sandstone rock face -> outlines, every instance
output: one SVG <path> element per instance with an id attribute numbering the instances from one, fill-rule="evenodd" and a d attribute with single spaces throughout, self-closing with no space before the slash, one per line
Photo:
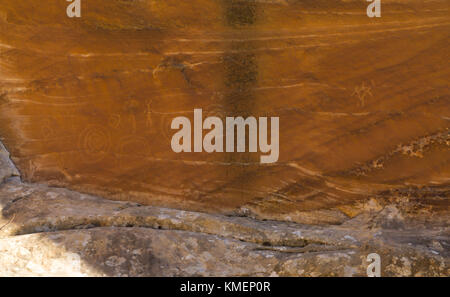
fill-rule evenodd
<path id="1" fill-rule="evenodd" d="M 314 1 L 198 0 L 181 3 L 177 0 L 161 1 L 82 1 L 82 18 L 67 18 L 65 1 L 52 0 L 41 6 L 30 0 L 20 1 L 2 0 L 0 11 L 0 133 L 25 181 L 40 181 L 117 199 L 167 207 L 219 213 L 237 213 L 270 219 L 290 220 L 303 223 L 341 223 L 359 211 L 352 206 L 392 191 L 425 193 L 427 197 L 440 195 L 448 185 L 450 170 L 449 138 L 448 47 L 449 17 L 447 1 L 383 0 L 382 18 L 367 18 L 365 1 Z M 205 115 L 228 116 L 278 116 L 280 120 L 280 156 L 277 163 L 266 165 L 259 164 L 259 153 L 174 153 L 170 146 L 172 119 L 178 115 L 192 118 L 194 108 L 202 108 Z M 423 199 L 421 203 L 434 208 L 436 203 Z"/>
<path id="2" fill-rule="evenodd" d="M 382 18 L 367 18 L 367 1 L 225 0 L 170 0 L 118 1 L 82 0 L 81 18 L 69 18 L 66 14 L 67 1 L 0 0 L 0 138 L 5 147 L 0 143 L 0 275 L 217 276 L 347 276 L 366 275 L 368 253 L 378 253 L 382 260 L 382 276 L 449 276 L 450 116 L 448 45 L 450 25 L 448 1 L 382 0 Z M 203 109 L 203 116 L 280 117 L 278 163 L 260 164 L 261 153 L 175 153 L 171 147 L 171 119 L 182 115 L 192 120 L 195 108 Z"/>
<path id="3" fill-rule="evenodd" d="M 272 221 L 261 221 L 243 217 L 232 217 L 146 206 L 135 203 L 112 201 L 63 189 L 22 183 L 16 178 L 8 179 L 0 188 L 0 203 L 2 216 L 0 222 L 0 276 L 205 276 L 366 276 L 367 263 L 366 256 L 375 251 L 382 258 L 382 272 L 384 276 L 449 276 L 449 229 L 441 222 L 432 220 L 412 222 L 406 213 L 393 204 L 385 207 L 379 206 L 379 212 L 373 209 L 341 226 L 314 226 Z"/>
<path id="4" fill-rule="evenodd" d="M 257 220 L 245 217 L 228 216 L 147 206 L 132 202 L 113 201 L 61 188 L 52 188 L 45 185 L 24 183 L 12 173 L 0 186 L 0 275 L 5 276 L 362 276 L 366 275 L 367 255 L 376 252 L 382 259 L 382 276 L 449 276 L 450 240 L 448 225 L 449 217 L 448 212 L 436 217 L 431 209 L 422 208 L 419 212 L 410 211 L 418 204 L 407 199 L 393 196 L 389 204 L 372 198 L 364 207 L 361 214 L 341 225 L 321 226 L 304 225 L 296 223 Z"/>

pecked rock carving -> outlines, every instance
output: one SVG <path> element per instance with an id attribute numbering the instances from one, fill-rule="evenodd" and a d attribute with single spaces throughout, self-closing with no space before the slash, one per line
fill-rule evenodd
<path id="1" fill-rule="evenodd" d="M 182 5 L 177 1 L 110 1 L 106 6 L 99 1 L 89 1 L 80 18 L 68 18 L 65 12 L 66 2 L 54 0 L 29 12 L 30 0 L 20 2 L 5 0 L 0 10 L 0 133 L 25 181 L 40 182 L 120 200 L 130 200 L 149 205 L 215 213 L 246 213 L 263 218 L 289 220 L 301 223 L 343 223 L 349 218 L 343 210 L 390 190 L 412 187 L 447 186 L 449 176 L 449 124 L 447 42 L 449 23 L 447 2 L 442 0 L 432 2 L 383 0 L 383 18 L 367 18 L 366 4 L 355 1 L 315 1 L 315 5 L 302 1 L 224 1 L 196 0 Z M 204 110 L 206 116 L 217 116 L 224 121 L 227 116 L 280 117 L 279 161 L 272 164 L 260 164 L 261 152 L 223 153 L 176 153 L 171 148 L 171 140 L 176 131 L 171 129 L 172 119 L 181 116 L 193 119 L 195 108 Z"/>
<path id="2" fill-rule="evenodd" d="M 382 274 L 399 276 L 449 275 L 449 202 L 450 152 L 448 72 L 448 35 L 450 23 L 447 1 L 383 0 L 383 17 L 367 18 L 365 1 L 274 1 L 244 0 L 90 1 L 79 17 L 67 18 L 65 1 L 50 0 L 44 5 L 35 6 L 31 0 L 0 0 L 0 138 L 0 188 L 0 275 L 340 275 L 366 275 L 366 255 L 376 251 L 383 260 Z M 175 153 L 171 148 L 172 120 L 177 117 L 194 118 L 194 109 L 201 109 L 207 117 L 279 117 L 279 158 L 275 164 L 260 164 L 261 152 L 219 153 Z"/>

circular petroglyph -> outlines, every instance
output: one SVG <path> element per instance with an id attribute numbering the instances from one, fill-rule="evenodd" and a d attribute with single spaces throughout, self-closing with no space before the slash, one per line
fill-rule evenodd
<path id="1" fill-rule="evenodd" d="M 108 153 L 111 147 L 111 139 L 109 131 L 105 128 L 99 125 L 90 125 L 81 133 L 79 143 L 79 147 L 83 155 L 83 161 L 89 163 L 93 163 L 101 161 Z"/>

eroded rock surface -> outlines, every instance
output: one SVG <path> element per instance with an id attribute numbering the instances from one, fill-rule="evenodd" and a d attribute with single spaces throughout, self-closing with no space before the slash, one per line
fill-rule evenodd
<path id="1" fill-rule="evenodd" d="M 0 0 L 0 136 L 11 155 L 0 144 L 0 275 L 219 276 L 267 275 L 337 276 L 366 275 L 368 253 L 381 255 L 383 276 L 449 276 L 450 120 L 448 44 L 450 22 L 448 0 L 424 1 L 383 0 L 382 17 L 370 19 L 366 15 L 367 1 L 313 1 L 207 0 L 83 1 L 82 18 L 66 17 L 67 1 Z M 202 108 L 205 116 L 276 116 L 280 118 L 280 157 L 277 163 L 261 166 L 258 153 L 176 154 L 170 149 L 171 121 L 176 115 L 191 118 L 194 108 Z"/>
<path id="2" fill-rule="evenodd" d="M 19 176 L 19 173 L 12 162 L 11 162 L 9 153 L 7 151 L 1 142 L 0 143 L 0 183 L 1 183 L 6 179 L 12 176 Z"/>
<path id="3" fill-rule="evenodd" d="M 449 276 L 450 238 L 448 226 L 448 212 L 436 217 L 429 216 L 434 213 L 423 209 L 421 214 L 412 213 L 407 209 L 414 203 L 400 196 L 386 204 L 382 204 L 372 199 L 356 217 L 341 225 L 323 226 L 305 225 L 296 223 L 258 220 L 246 217 L 226 216 L 141 205 L 133 202 L 113 201 L 61 188 L 55 188 L 44 185 L 24 183 L 17 177 L 11 176 L 0 185 L 0 275 L 7 276 L 224 276 L 366 276 L 367 254 L 377 252 L 382 258 L 382 274 L 386 276 Z"/>
<path id="4" fill-rule="evenodd" d="M 112 1 L 82 0 L 82 18 L 66 17 L 66 1 L 50 0 L 39 6 L 32 0 L 1 0 L 0 12 L 0 133 L 25 181 L 48 183 L 110 198 L 166 207 L 226 214 L 233 213 L 312 224 L 341 224 L 357 211 L 353 206 L 367 203 L 373 196 L 379 197 L 391 191 L 418 192 L 412 196 L 422 195 L 422 188 L 433 190 L 448 186 L 450 165 L 449 140 L 448 43 L 450 21 L 447 0 L 426 1 L 382 0 L 382 18 L 368 18 L 366 14 L 367 1 L 321 1 L 192 0 L 182 4 L 179 0 Z M 172 119 L 177 116 L 192 118 L 194 108 L 202 108 L 205 116 L 280 116 L 280 157 L 277 163 L 265 166 L 259 163 L 259 153 L 174 153 L 170 146 Z M 423 198 L 424 207 L 438 207 Z"/>

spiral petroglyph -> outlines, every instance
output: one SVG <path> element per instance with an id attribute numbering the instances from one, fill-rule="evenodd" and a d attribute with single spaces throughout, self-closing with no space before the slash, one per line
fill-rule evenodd
<path id="1" fill-rule="evenodd" d="M 101 126 L 97 125 L 91 125 L 86 128 L 80 135 L 79 146 L 81 151 L 83 155 L 83 161 L 89 163 L 93 163 L 101 161 L 108 153 L 111 147 L 111 139 L 109 131 L 105 128 Z"/>

